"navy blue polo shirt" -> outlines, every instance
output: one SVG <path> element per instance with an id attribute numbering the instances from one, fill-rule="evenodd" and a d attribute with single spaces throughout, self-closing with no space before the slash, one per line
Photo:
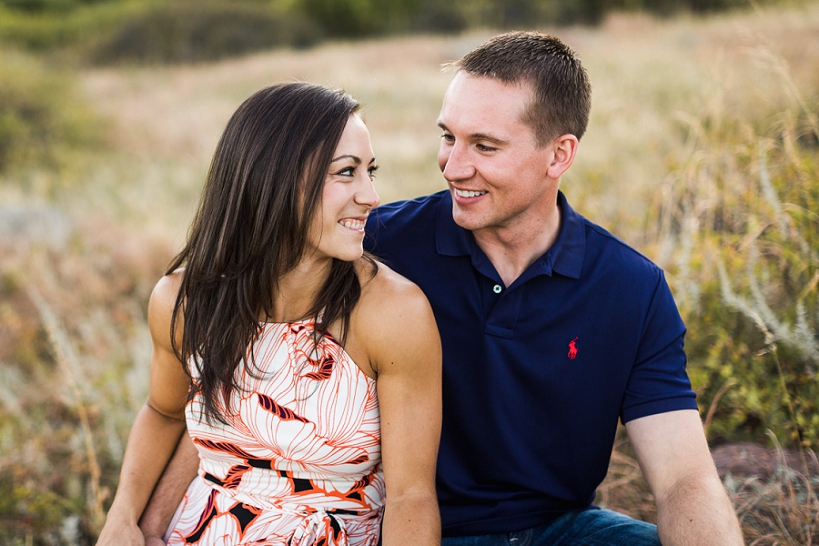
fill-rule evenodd
<path id="1" fill-rule="evenodd" d="M 560 192 L 561 229 L 554 245 L 507 288 L 469 231 L 454 224 L 450 192 L 444 191 L 426 197 L 381 206 L 369 217 L 365 247 L 399 273 L 419 285 L 430 301 L 441 334 L 443 349 L 443 424 L 436 479 L 444 536 L 476 535 L 517 531 L 552 521 L 565 512 L 590 507 L 597 487 L 606 475 L 618 419 L 624 422 L 665 411 L 698 408 L 685 370 L 684 327 L 661 269 L 629 246 L 575 212 Z"/>

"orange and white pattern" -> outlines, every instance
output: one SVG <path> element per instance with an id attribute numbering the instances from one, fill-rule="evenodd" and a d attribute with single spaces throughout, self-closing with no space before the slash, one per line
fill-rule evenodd
<path id="1" fill-rule="evenodd" d="M 242 365 L 236 370 L 242 391 L 232 393 L 229 413 L 223 404 L 220 409 L 227 419 L 227 425 L 214 420 L 210 424 L 203 418 L 201 397 L 193 399 L 186 409 L 188 431 L 200 454 L 199 476 L 192 482 L 165 536 L 168 545 L 205 545 L 372 546 L 377 545 L 385 493 L 380 450 L 380 423 L 375 381 L 367 376 L 329 334 L 315 344 L 312 320 L 290 323 L 265 323 L 253 348 L 256 364 L 247 371 Z"/>

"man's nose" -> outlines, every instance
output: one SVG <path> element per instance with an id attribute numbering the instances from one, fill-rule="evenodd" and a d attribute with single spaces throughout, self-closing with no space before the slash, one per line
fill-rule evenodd
<path id="1" fill-rule="evenodd" d="M 475 173 L 475 168 L 470 159 L 467 147 L 459 143 L 456 143 L 447 150 L 442 150 L 443 156 L 439 161 L 439 165 L 445 178 L 450 181 L 467 179 L 472 177 Z"/>

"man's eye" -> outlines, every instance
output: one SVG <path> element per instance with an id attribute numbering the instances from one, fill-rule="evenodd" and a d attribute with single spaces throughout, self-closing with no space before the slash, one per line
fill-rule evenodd
<path id="1" fill-rule="evenodd" d="M 477 144 L 476 147 L 479 151 L 488 152 L 490 152 L 495 150 L 498 149 L 484 144 Z"/>
<path id="2" fill-rule="evenodd" d="M 447 133 L 443 133 L 441 136 L 442 139 L 448 142 L 454 142 L 454 140 L 455 140 L 453 135 Z"/>

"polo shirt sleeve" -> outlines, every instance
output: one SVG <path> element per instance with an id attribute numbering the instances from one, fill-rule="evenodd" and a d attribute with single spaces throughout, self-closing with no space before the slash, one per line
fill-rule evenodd
<path id="1" fill-rule="evenodd" d="M 628 382 L 621 407 L 621 419 L 623 423 L 646 416 L 665 412 L 686 409 L 697 409 L 696 396 L 691 387 L 686 370 L 686 356 L 684 350 L 684 340 L 685 328 L 662 271 L 659 269 L 658 280 L 648 307 L 634 364 Z"/>

